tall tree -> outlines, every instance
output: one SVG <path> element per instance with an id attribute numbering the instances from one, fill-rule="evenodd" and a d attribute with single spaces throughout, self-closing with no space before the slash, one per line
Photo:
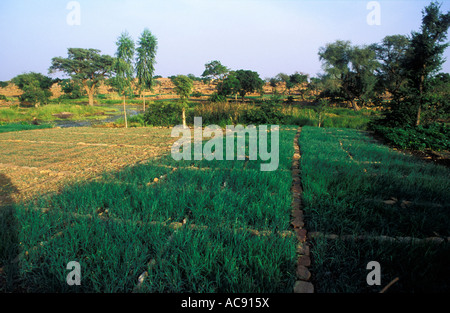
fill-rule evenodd
<path id="1" fill-rule="evenodd" d="M 172 80 L 175 86 L 175 92 L 179 95 L 181 104 L 182 106 L 182 116 L 183 126 L 186 127 L 186 117 L 185 110 L 187 106 L 189 97 L 192 92 L 193 88 L 193 81 L 188 77 L 184 75 L 179 75 L 175 77 Z"/>
<path id="2" fill-rule="evenodd" d="M 106 55 L 100 55 L 100 50 L 94 49 L 68 48 L 68 58 L 56 57 L 52 59 L 52 63 L 49 69 L 49 73 L 53 73 L 60 71 L 68 75 L 77 83 L 81 84 L 86 91 L 89 99 L 89 105 L 94 106 L 94 99 L 95 89 L 101 81 L 102 81 L 106 78 L 111 76 L 112 66 L 114 61 L 113 57 Z"/>
<path id="3" fill-rule="evenodd" d="M 158 45 L 157 39 L 148 29 L 144 29 L 138 42 L 137 53 L 136 67 L 136 71 L 138 82 L 139 89 L 140 93 L 146 90 L 152 90 L 154 85 L 155 85 L 153 76 L 155 68 L 154 67 L 156 61 L 157 43 Z M 145 112 L 145 97 L 144 95 L 143 104 L 143 108 Z"/>
<path id="4" fill-rule="evenodd" d="M 346 100 L 350 102 L 355 111 L 360 109 L 358 102 L 366 102 L 373 91 L 376 82 L 375 73 L 378 63 L 376 60 L 375 51 L 369 47 L 360 47 L 351 45 L 350 41 L 343 41 L 339 40 L 319 49 L 319 59 L 323 62 L 323 66 L 328 78 L 335 81 L 335 90 L 331 91 L 340 93 Z"/>
<path id="5" fill-rule="evenodd" d="M 433 2 L 422 11 L 422 23 L 420 32 L 412 32 L 411 37 L 411 46 L 407 53 L 405 67 L 407 70 L 407 76 L 409 80 L 409 94 L 414 95 L 413 102 L 416 107 L 416 119 L 415 124 L 420 126 L 421 120 L 421 114 L 425 103 L 426 93 L 428 92 L 431 81 L 441 68 L 444 62 L 443 55 L 444 51 L 449 45 L 446 41 L 447 37 L 447 33 L 450 26 L 450 11 L 444 14 L 440 10 L 441 5 L 436 2 Z"/>
<path id="6" fill-rule="evenodd" d="M 126 100 L 126 96 L 133 94 L 133 89 L 132 82 L 134 75 L 133 59 L 135 52 L 135 47 L 134 42 L 130 36 L 127 32 L 123 32 L 118 39 L 116 43 L 117 47 L 116 56 L 116 60 L 114 68 L 116 73 L 116 79 L 115 83 L 119 92 L 123 96 L 123 100 L 125 123 L 125 127 L 127 127 Z"/>
<path id="7" fill-rule="evenodd" d="M 407 82 L 404 65 L 406 54 L 409 48 L 410 41 L 409 38 L 403 35 L 393 35 L 384 37 L 381 43 L 372 45 L 373 50 L 376 52 L 376 56 L 380 63 L 380 66 L 377 71 L 377 86 L 378 92 L 382 94 L 386 91 L 392 96 L 393 101 L 397 101 L 401 97 L 402 91 Z"/>

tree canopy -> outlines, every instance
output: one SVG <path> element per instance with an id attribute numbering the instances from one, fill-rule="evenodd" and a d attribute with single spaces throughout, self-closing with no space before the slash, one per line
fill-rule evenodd
<path id="1" fill-rule="evenodd" d="M 220 61 L 215 60 L 205 64 L 205 69 L 201 76 L 205 78 L 219 79 L 223 79 L 229 72 L 230 71 L 226 66 L 222 65 Z"/>
<path id="2" fill-rule="evenodd" d="M 375 51 L 370 47 L 364 46 L 360 47 L 351 45 L 350 41 L 345 41 L 337 40 L 336 42 L 327 44 L 326 46 L 319 49 L 319 57 L 323 64 L 327 79 L 334 80 L 334 84 L 329 84 L 335 88 L 330 91 L 338 94 L 351 103 L 354 110 L 359 110 L 360 108 L 357 101 L 364 103 L 369 99 L 374 89 L 376 81 L 375 71 L 378 66 L 376 58 Z"/>
<path id="3" fill-rule="evenodd" d="M 49 77 L 43 75 L 40 73 L 31 72 L 27 73 L 21 74 L 10 80 L 21 89 L 23 93 L 20 97 L 21 102 L 28 102 L 32 104 L 37 107 L 41 104 L 46 104 L 48 100 L 52 95 L 50 89 L 55 81 Z"/>
<path id="4" fill-rule="evenodd" d="M 89 106 L 94 104 L 93 96 L 94 96 L 96 86 L 106 78 L 111 76 L 112 66 L 114 61 L 113 57 L 106 55 L 101 55 L 100 50 L 94 49 L 72 48 L 68 48 L 68 58 L 57 57 L 53 58 L 49 69 L 49 73 L 52 73 L 60 71 L 70 76 L 73 80 L 82 85 L 89 97 Z"/>
<path id="5" fill-rule="evenodd" d="M 145 89 L 152 90 L 154 83 L 153 84 L 156 59 L 156 55 L 158 44 L 157 38 L 147 29 L 144 30 L 139 39 L 137 48 L 136 49 L 137 54 L 136 61 L 136 74 L 140 90 Z"/>

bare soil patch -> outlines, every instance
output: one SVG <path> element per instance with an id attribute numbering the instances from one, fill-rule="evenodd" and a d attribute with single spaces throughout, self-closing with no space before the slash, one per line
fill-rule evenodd
<path id="1" fill-rule="evenodd" d="M 0 134 L 0 174 L 6 176 L 15 189 L 10 198 L 11 201 L 18 201 L 30 199 L 52 192 L 56 191 L 65 184 L 73 181 L 91 179 L 99 176 L 104 172 L 118 170 L 128 165 L 132 165 L 161 155 L 169 151 L 171 146 L 175 139 L 171 137 L 169 129 L 157 128 L 123 128 L 107 129 L 85 128 L 69 128 L 59 129 L 49 129 L 4 133 Z M 1 190 L 8 186 L 1 186 Z"/>

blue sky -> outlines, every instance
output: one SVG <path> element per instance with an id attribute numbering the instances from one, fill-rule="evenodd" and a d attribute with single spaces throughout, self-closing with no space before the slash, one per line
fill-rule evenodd
<path id="1" fill-rule="evenodd" d="M 67 7 L 69 0 L 0 0 L 0 81 L 8 80 L 21 73 L 33 71 L 46 74 L 53 56 L 67 56 L 67 48 L 75 47 L 100 49 L 103 54 L 115 55 L 117 37 L 125 30 L 136 40 L 146 27 L 159 39 L 155 74 L 165 76 L 191 73 L 200 77 L 206 62 L 217 60 L 232 69 L 247 69 L 257 71 L 262 78 L 272 77 L 281 72 L 289 74 L 299 71 L 314 76 L 321 71 L 321 64 L 317 55 L 319 47 L 339 39 L 346 40 L 359 45 L 379 42 L 387 35 L 402 34 L 406 35 L 420 28 L 422 11 L 431 1 L 411 0 L 379 0 L 381 25 L 369 25 L 366 18 L 371 11 L 367 9 L 368 0 L 339 1 L 309 0 L 104 0 L 78 0 L 80 7 L 80 25 L 69 25 L 66 18 L 71 12 Z M 450 73 L 450 47 L 444 55 L 448 59 L 442 71 Z M 450 11 L 450 1 L 442 1 L 442 11 Z"/>

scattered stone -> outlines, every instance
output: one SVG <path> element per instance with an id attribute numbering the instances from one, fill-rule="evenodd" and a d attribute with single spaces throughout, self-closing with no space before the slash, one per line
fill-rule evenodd
<path id="1" fill-rule="evenodd" d="M 302 219 L 300 218 L 296 218 L 291 221 L 291 225 L 295 228 L 300 228 L 304 227 L 304 223 Z"/>
<path id="2" fill-rule="evenodd" d="M 311 275 L 311 274 L 307 267 L 302 265 L 300 265 L 297 267 L 296 274 L 297 278 L 304 281 L 308 281 L 310 279 Z"/>
<path id="3" fill-rule="evenodd" d="M 306 238 L 307 232 L 305 229 L 295 229 L 295 233 L 296 231 L 298 241 L 302 242 L 306 242 Z"/>
<path id="4" fill-rule="evenodd" d="M 309 245 L 308 245 L 304 243 L 301 243 L 297 245 L 297 249 L 296 250 L 297 254 L 302 255 L 307 255 L 307 257 L 310 253 Z"/>
<path id="5" fill-rule="evenodd" d="M 297 281 L 296 282 L 294 286 L 294 293 L 314 293 L 314 289 L 313 285 L 310 282 L 300 281 L 301 280 Z"/>
<path id="6" fill-rule="evenodd" d="M 297 264 L 300 265 L 307 267 L 311 265 L 311 261 L 309 256 L 305 255 L 300 255 L 298 258 Z"/>

